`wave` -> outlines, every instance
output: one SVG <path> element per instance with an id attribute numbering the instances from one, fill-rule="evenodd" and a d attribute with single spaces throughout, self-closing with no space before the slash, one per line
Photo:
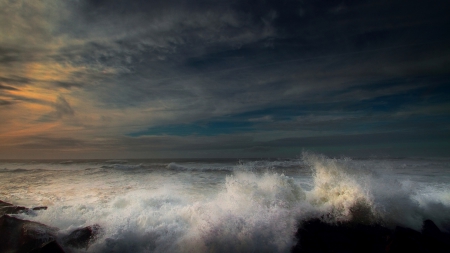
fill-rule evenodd
<path id="1" fill-rule="evenodd" d="M 182 163 L 172 162 L 167 165 L 166 168 L 171 170 L 186 171 L 201 171 L 205 172 L 224 171 L 252 171 L 256 172 L 273 171 L 281 171 L 284 169 L 293 169 L 298 170 L 302 165 L 302 161 L 298 159 L 288 159 L 284 160 L 254 160 L 256 161 L 248 160 L 239 160 L 238 164 L 210 163 Z"/>
<path id="2" fill-rule="evenodd" d="M 141 163 L 139 164 L 134 164 L 116 163 L 110 163 L 112 164 L 102 165 L 101 168 L 107 169 L 124 170 L 130 170 L 141 169 L 146 167 L 145 165 Z"/>
<path id="3" fill-rule="evenodd" d="M 229 171 L 233 171 L 235 168 L 233 166 L 229 166 L 220 164 L 206 164 L 208 165 L 195 163 L 189 164 L 181 164 L 173 162 L 171 162 L 165 167 L 170 170 L 181 171 L 197 171 L 206 172 Z"/>
<path id="4" fill-rule="evenodd" d="M 104 161 L 104 163 L 111 164 L 124 164 L 128 163 L 128 160 L 114 159 L 116 160 L 110 160 Z"/>
<path id="5" fill-rule="evenodd" d="M 282 166 L 291 168 L 296 162 L 300 171 L 310 170 L 312 180 L 310 189 L 304 189 L 300 181 L 277 170 L 270 170 L 276 162 L 242 162 L 235 166 L 221 165 L 229 170 L 228 175 L 211 187 L 201 188 L 197 181 L 189 181 L 185 174 L 174 178 L 162 176 L 150 182 L 141 175 L 132 179 L 118 178 L 113 181 L 123 181 L 120 186 L 133 185 L 120 192 L 116 191 L 98 201 L 87 201 L 80 196 L 79 202 L 58 202 L 33 217 L 21 214 L 23 218 L 34 220 L 60 228 L 63 234 L 75 228 L 99 223 L 103 230 L 101 237 L 89 248 L 88 252 L 288 252 L 296 242 L 295 233 L 302 221 L 314 218 L 333 224 L 350 221 L 366 224 L 382 224 L 388 227 L 402 226 L 420 230 L 424 219 L 431 219 L 444 231 L 450 223 L 450 206 L 449 185 L 440 183 L 423 185 L 399 178 L 394 169 L 373 167 L 381 164 L 368 161 L 354 161 L 350 159 L 331 159 L 320 155 L 304 153 L 302 159 L 287 162 Z M 211 170 L 216 171 L 219 165 L 169 163 L 166 169 L 186 171 L 196 170 L 203 171 Z M 211 172 L 204 177 L 212 177 Z"/>
<path id="6" fill-rule="evenodd" d="M 325 211 L 333 221 L 357 219 L 368 222 L 380 222 L 388 226 L 400 225 L 420 230 L 424 219 L 432 219 L 442 226 L 450 221 L 450 215 L 442 215 L 450 210 L 450 200 L 448 196 L 448 185 L 440 189 L 429 186 L 428 190 L 432 192 L 434 198 L 426 198 L 425 188 L 418 184 L 400 180 L 391 170 L 374 170 L 369 167 L 363 167 L 349 159 L 329 159 L 324 156 L 305 154 L 303 159 L 312 167 L 314 174 L 314 188 L 308 194 L 308 200 L 319 210 Z"/>
<path id="7" fill-rule="evenodd" d="M 239 161 L 238 169 L 246 171 L 276 170 L 285 169 L 289 169 L 294 168 L 298 170 L 299 169 L 305 166 L 302 159 L 287 159 L 285 160 L 266 160 L 246 161 L 242 161 L 244 160 Z"/>

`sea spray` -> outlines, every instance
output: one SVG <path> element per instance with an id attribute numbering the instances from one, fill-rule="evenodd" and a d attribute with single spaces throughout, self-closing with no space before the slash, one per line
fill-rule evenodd
<path id="1" fill-rule="evenodd" d="M 213 162 L 185 162 L 167 163 L 147 161 L 120 163 L 110 162 L 106 163 L 98 162 L 51 164 L 50 170 L 43 169 L 45 164 L 40 163 L 37 171 L 31 163 L 1 164 L 8 169 L 1 171 L 0 197 L 11 202 L 29 202 L 48 205 L 48 210 L 36 212 L 34 216 L 22 214 L 16 216 L 59 228 L 61 234 L 66 234 L 76 228 L 97 224 L 103 228 L 97 240 L 88 248 L 87 252 L 288 252 L 296 242 L 295 233 L 299 224 L 308 219 L 317 218 L 330 223 L 353 221 L 364 223 L 380 223 L 392 227 L 399 225 L 419 230 L 424 219 L 432 218 L 441 229 L 446 229 L 449 219 L 450 201 L 448 194 L 450 189 L 448 163 L 408 160 L 373 160 L 331 159 L 324 156 L 305 153 L 301 159 L 274 161 Z M 415 167 L 414 174 L 407 174 L 410 167 Z M 431 168 L 433 177 L 427 175 Z M 19 167 L 23 170 L 15 171 Z"/>
<path id="2" fill-rule="evenodd" d="M 418 183 L 412 183 L 409 178 L 399 177 L 394 171 L 375 167 L 371 164 L 367 165 L 361 162 L 356 162 L 348 158 L 338 159 L 331 159 L 321 155 L 303 153 L 303 161 L 311 167 L 313 176 L 313 189 L 307 193 L 307 199 L 322 215 L 321 217 L 331 222 L 354 220 L 365 223 L 380 223 L 390 227 L 400 225 L 420 230 L 424 219 L 435 219 L 441 227 L 449 223 L 450 215 L 446 214 L 450 209 L 450 199 L 438 195 L 434 186 L 433 198 L 424 199 L 423 190 Z M 447 183 L 444 188 L 450 189 Z"/>
<path id="3" fill-rule="evenodd" d="M 313 189 L 308 192 L 308 200 L 322 215 L 326 219 L 331 222 L 346 221 L 353 219 L 357 219 L 363 222 L 371 222 L 374 214 L 371 206 L 373 206 L 373 198 L 367 188 L 368 174 L 362 171 L 357 171 L 341 163 L 334 159 L 329 159 L 323 156 L 305 153 L 303 155 L 305 163 L 312 167 L 313 179 Z"/>
<path id="4" fill-rule="evenodd" d="M 193 212 L 198 226 L 193 226 L 193 233 L 201 235 L 197 238 L 202 240 L 197 243 L 202 244 L 207 252 L 287 252 L 293 244 L 292 236 L 295 232 L 298 213 L 301 209 L 299 205 L 304 203 L 305 193 L 292 179 L 283 175 L 267 173 L 257 175 L 251 172 L 239 172 L 232 176 L 227 177 L 225 187 L 213 200 L 197 207 L 197 212 Z"/>

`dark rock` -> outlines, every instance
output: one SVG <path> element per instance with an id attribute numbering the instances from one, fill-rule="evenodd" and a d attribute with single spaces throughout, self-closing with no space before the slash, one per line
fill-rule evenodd
<path id="1" fill-rule="evenodd" d="M 19 206 L 14 206 L 14 205 L 0 200 L 0 215 L 9 214 L 16 214 L 25 211 L 27 208 Z"/>
<path id="2" fill-rule="evenodd" d="M 27 220 L 23 220 L 7 215 L 0 216 L 0 252 L 18 252 L 16 253 L 28 252 L 40 249 L 56 239 L 56 235 L 57 229 L 49 227 L 43 224 Z M 49 245 L 48 248 L 51 248 L 55 246 Z M 48 252 L 47 250 L 42 252 Z"/>
<path id="3" fill-rule="evenodd" d="M 390 238 L 389 243 L 386 248 L 386 252 L 393 253 L 411 252 L 412 253 L 424 253 L 428 252 L 426 249 L 422 239 L 422 234 L 419 232 L 412 229 L 403 227 L 397 226 L 394 231 L 393 235 Z"/>
<path id="4" fill-rule="evenodd" d="M 428 219 L 429 220 L 425 220 L 422 227 L 422 234 L 425 235 L 435 237 L 435 236 L 439 236 L 441 233 L 440 229 L 436 226 L 434 222 Z"/>
<path id="5" fill-rule="evenodd" d="M 11 204 L 0 200 L 0 207 L 9 206 L 13 205 Z"/>
<path id="6" fill-rule="evenodd" d="M 47 207 L 45 206 L 39 206 L 38 207 L 34 207 L 31 209 L 36 211 L 37 210 L 47 210 Z"/>
<path id="7" fill-rule="evenodd" d="M 25 212 L 30 213 L 34 212 L 33 211 L 41 210 L 45 210 L 48 208 L 45 206 L 40 206 L 32 208 L 28 208 L 21 206 L 16 206 L 14 205 L 0 200 L 0 215 L 9 214 L 17 214 Z"/>
<path id="8" fill-rule="evenodd" d="M 42 245 L 42 246 L 31 251 L 28 253 L 63 253 L 65 252 L 61 247 L 56 241 L 52 241 Z"/>
<path id="9" fill-rule="evenodd" d="M 19 206 L 14 206 L 10 205 L 12 206 L 6 206 L 0 207 L 0 215 L 7 214 L 16 214 L 24 212 L 28 210 L 27 208 Z"/>
<path id="10" fill-rule="evenodd" d="M 401 253 L 405 252 L 414 253 L 450 253 L 450 235 L 446 233 L 441 232 L 437 226 L 430 220 L 424 221 L 422 233 L 409 228 L 397 226 L 394 230 L 375 224 L 362 223 L 353 221 L 330 224 L 318 219 L 311 219 L 301 223 L 296 235 L 298 239 L 298 243 L 292 248 L 291 252 L 312 252 L 316 253 L 329 252 L 340 252 L 344 253 L 363 252 L 376 252 Z"/>
<path id="11" fill-rule="evenodd" d="M 450 235 L 442 232 L 440 230 L 435 224 L 433 221 L 429 220 L 425 220 L 423 224 L 422 230 L 423 240 L 424 244 L 429 251 L 432 252 L 442 253 L 446 253 L 450 252 Z"/>
<path id="12" fill-rule="evenodd" d="M 332 224 L 324 222 L 319 219 L 314 219 L 303 222 L 297 232 L 296 236 L 299 240 L 297 244 L 292 248 L 292 252 L 384 252 L 387 240 L 387 238 L 391 231 L 388 229 L 379 225 L 371 225 L 352 222 Z"/>
<path id="13" fill-rule="evenodd" d="M 96 225 L 89 226 L 82 228 L 76 229 L 66 236 L 62 238 L 62 240 L 64 244 L 65 245 L 77 248 L 83 248 L 87 249 L 97 238 L 101 229 L 99 225 L 95 224 Z"/>

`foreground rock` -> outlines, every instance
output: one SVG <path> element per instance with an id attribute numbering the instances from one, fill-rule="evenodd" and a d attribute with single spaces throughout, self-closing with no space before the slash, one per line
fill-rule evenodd
<path id="1" fill-rule="evenodd" d="M 355 252 L 384 252 L 395 253 L 399 252 L 424 253 L 439 253 L 450 252 L 450 235 L 446 233 L 441 232 L 437 226 L 430 220 L 425 221 L 421 232 L 397 226 L 394 230 L 375 224 L 369 225 L 350 222 L 335 224 L 329 224 L 317 219 L 312 219 L 302 223 L 297 232 L 298 243 L 292 248 L 292 252 L 313 252 L 317 253 L 326 252 L 344 252 L 348 253 Z"/>
<path id="2" fill-rule="evenodd" d="M 0 200 L 0 252 L 29 253 L 60 253 L 64 251 L 58 242 L 62 242 L 62 245 L 74 248 L 87 249 L 98 237 L 101 230 L 100 226 L 96 224 L 82 228 L 77 229 L 66 235 L 58 235 L 58 229 L 36 222 L 25 220 L 10 216 L 9 214 L 18 214 L 22 213 L 33 214 L 33 211 L 40 210 L 46 210 L 47 206 L 28 208 L 11 204 Z"/>
<path id="3" fill-rule="evenodd" d="M 26 220 L 22 220 L 8 215 L 4 215 L 0 217 L 0 252 L 15 252 L 19 253 L 26 252 L 56 252 L 54 253 L 64 252 L 60 246 L 55 242 L 57 229 L 47 226 L 43 224 Z"/>
<path id="4" fill-rule="evenodd" d="M 63 244 L 71 247 L 78 248 L 82 248 L 86 249 L 97 239 L 101 229 L 99 225 L 95 224 L 95 225 L 77 229 L 62 238 Z"/>
<path id="5" fill-rule="evenodd" d="M 25 213 L 23 212 L 29 213 L 33 211 L 41 210 L 45 210 L 48 208 L 45 206 L 40 206 L 32 208 L 28 208 L 21 206 L 16 206 L 14 205 L 0 200 L 0 216 L 6 214 L 14 214 Z"/>
<path id="6" fill-rule="evenodd" d="M 40 247 L 33 250 L 28 253 L 60 253 L 60 252 L 64 253 L 64 251 L 59 244 L 55 241 L 51 241 L 51 242 L 45 244 Z"/>

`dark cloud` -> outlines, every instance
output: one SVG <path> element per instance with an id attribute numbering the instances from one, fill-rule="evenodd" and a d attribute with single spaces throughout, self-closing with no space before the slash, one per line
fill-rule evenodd
<path id="1" fill-rule="evenodd" d="M 13 104 L 13 102 L 6 100 L 0 99 L 0 106 L 5 106 Z"/>
<path id="2" fill-rule="evenodd" d="M 11 86 L 3 85 L 0 83 L 0 90 L 20 90 L 16 88 Z"/>
<path id="3" fill-rule="evenodd" d="M 20 57 L 19 54 L 19 50 L 16 48 L 8 48 L 0 46 L 0 64 L 10 64 L 10 63 L 18 61 Z"/>
<path id="4" fill-rule="evenodd" d="M 443 132 L 427 133 L 418 134 L 414 133 L 415 134 L 404 132 L 391 132 L 389 133 L 384 132 L 380 133 L 360 134 L 345 135 L 341 134 L 337 135 L 331 135 L 312 137 L 303 137 L 279 139 L 263 143 L 265 146 L 274 147 L 300 147 L 307 148 L 329 146 L 343 146 L 366 145 L 387 144 L 402 143 L 404 144 L 421 141 L 440 140 L 448 140 L 450 137 L 447 133 Z"/>
<path id="5" fill-rule="evenodd" d="M 64 88 L 67 89 L 74 88 L 79 88 L 85 85 L 79 81 L 54 81 L 34 79 L 24 77 L 20 77 L 16 76 L 14 77 L 0 77 L 0 89 L 11 90 L 20 90 L 20 89 L 10 86 L 6 85 L 2 85 L 1 83 L 10 84 L 20 86 L 32 84 L 36 85 L 37 84 L 50 84 L 51 86 Z"/>
<path id="6" fill-rule="evenodd" d="M 75 112 L 65 98 L 61 95 L 59 95 L 54 103 L 50 104 L 54 109 L 54 111 L 45 114 L 41 116 L 38 120 L 38 122 L 52 122 L 60 119 L 64 117 L 69 117 L 74 116 Z"/>
<path id="7" fill-rule="evenodd" d="M 439 138 L 422 134 L 427 123 L 434 125 L 435 132 L 444 132 L 450 125 L 448 112 L 450 63 L 450 32 L 449 3 L 398 0 L 366 1 L 339 0 L 335 1 L 256 1 L 206 1 L 82 0 L 60 3 L 33 11 L 33 5 L 27 4 L 20 13 L 3 11 L 4 17 L 24 25 L 12 31 L 12 21 L 5 25 L 17 40 L 0 41 L 0 67 L 4 73 L 0 78 L 0 90 L 5 91 L 0 104 L 5 105 L 15 102 L 37 103 L 51 107 L 53 111 L 43 113 L 38 122 L 44 123 L 64 119 L 102 118 L 96 114 L 121 114 L 134 115 L 128 127 L 120 125 L 123 130 L 99 146 L 119 146 L 131 152 L 137 152 L 141 149 L 170 151 L 243 150 L 249 154 L 276 153 L 285 148 L 311 147 L 369 143 L 376 145 L 393 140 L 406 143 L 408 138 L 420 141 Z M 22 90 L 24 85 L 65 93 L 53 102 L 10 92 Z M 39 74 L 33 75 L 33 63 L 40 66 Z M 76 102 L 87 111 L 78 110 L 72 101 Z M 397 131 L 409 133 L 396 136 Z"/>
<path id="8" fill-rule="evenodd" d="M 58 87 L 60 87 L 64 88 L 69 89 L 74 87 L 79 88 L 83 86 L 84 86 L 84 84 L 76 82 L 72 82 L 58 81 L 52 81 L 54 82 L 50 82 L 54 85 Z"/>
<path id="9" fill-rule="evenodd" d="M 27 103 L 36 104 L 47 106 L 51 106 L 52 104 L 52 102 L 50 102 L 44 99 L 35 98 L 26 96 L 11 94 L 3 94 L 3 96 L 7 97 L 11 100 L 15 102 L 23 102 Z"/>
<path id="10" fill-rule="evenodd" d="M 56 112 L 57 116 L 60 117 L 61 117 L 65 115 L 74 115 L 75 113 L 73 109 L 72 109 L 70 105 L 63 96 L 58 96 L 58 97 L 54 105 Z"/>
<path id="11" fill-rule="evenodd" d="M 0 82 L 8 84 L 19 85 L 23 85 L 31 83 L 32 81 L 31 79 L 24 77 L 17 76 L 11 77 L 1 77 L 0 75 Z"/>

